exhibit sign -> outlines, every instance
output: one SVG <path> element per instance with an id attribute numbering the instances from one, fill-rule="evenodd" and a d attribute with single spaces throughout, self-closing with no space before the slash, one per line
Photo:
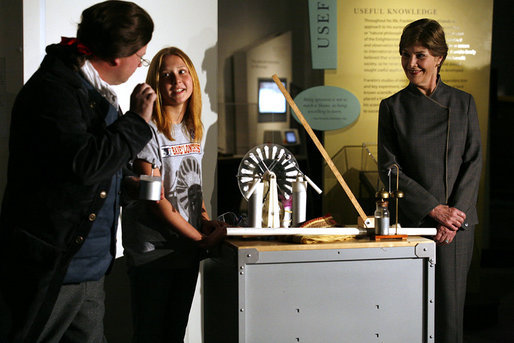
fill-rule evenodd
<path id="1" fill-rule="evenodd" d="M 337 0 L 309 0 L 310 35 L 312 60 L 312 69 L 337 69 Z"/>
<path id="2" fill-rule="evenodd" d="M 489 89 L 489 74 L 490 64 L 493 0 L 456 0 L 452 1 L 436 0 L 430 2 L 414 0 L 397 0 L 385 2 L 376 0 L 338 0 L 338 69 L 325 71 L 325 85 L 341 87 L 347 89 L 356 95 L 362 107 L 358 123 L 350 130 L 340 133 L 346 137 L 329 137 L 326 141 L 328 150 L 336 151 L 341 148 L 341 142 L 348 144 L 362 144 L 362 142 L 376 142 L 379 102 L 406 87 L 408 82 L 401 65 L 401 57 L 399 51 L 399 43 L 403 28 L 409 23 L 422 18 L 436 19 L 443 27 L 449 49 L 447 58 L 441 69 L 441 80 L 447 84 L 472 94 L 476 101 L 483 133 L 483 145 L 486 137 Z"/>
<path id="3" fill-rule="evenodd" d="M 302 114 L 313 129 L 323 131 L 340 129 L 348 126 L 356 121 L 360 112 L 360 104 L 356 96 L 350 92 L 339 87 L 331 86 L 316 86 L 303 91 L 294 98 L 295 102 Z M 300 122 L 292 110 L 292 114 L 296 121 Z"/>
<path id="4" fill-rule="evenodd" d="M 444 29 L 449 51 L 440 73 L 441 80 L 451 86 L 472 94 L 476 103 L 481 131 L 483 161 L 486 161 L 489 106 L 489 90 L 492 29 L 493 0 L 434 0 L 429 2 L 417 0 L 338 0 L 338 64 L 336 70 L 324 70 L 325 85 L 344 88 L 355 94 L 361 105 L 361 112 L 356 122 L 343 130 L 327 131 L 324 136 L 324 145 L 329 155 L 334 156 L 345 147 L 352 146 L 371 145 L 377 142 L 379 102 L 404 88 L 409 83 L 401 66 L 399 42 L 404 27 L 411 22 L 424 18 L 436 19 Z M 342 191 L 336 190 L 338 183 L 328 171 L 324 181 L 324 212 L 335 213 L 340 210 Z M 485 177 L 488 173 L 488 166 L 484 163 L 478 203 L 479 216 L 484 216 L 484 204 Z M 359 169 L 358 158 L 355 166 L 337 166 Z M 340 163 L 347 163 L 342 158 Z"/>

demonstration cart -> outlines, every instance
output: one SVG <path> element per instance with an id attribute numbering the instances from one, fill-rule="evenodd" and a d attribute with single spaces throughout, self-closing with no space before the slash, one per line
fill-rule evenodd
<path id="1" fill-rule="evenodd" d="M 432 240 L 416 236 L 409 236 L 406 240 L 376 241 L 367 237 L 354 238 L 340 243 L 299 244 L 270 240 L 256 240 L 228 239 L 217 257 L 206 260 L 204 266 L 204 328 L 205 342 L 245 342 L 249 343 L 278 342 L 410 342 L 434 342 L 434 290 L 435 246 Z"/>

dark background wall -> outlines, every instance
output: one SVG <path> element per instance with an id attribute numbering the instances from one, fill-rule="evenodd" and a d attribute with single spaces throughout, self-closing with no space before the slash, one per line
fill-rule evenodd
<path id="1" fill-rule="evenodd" d="M 514 55 L 514 46 L 512 42 L 514 37 L 514 9 L 510 0 L 495 0 L 494 3 L 490 91 L 491 89 L 490 106 L 489 149 L 488 154 L 490 166 L 490 202 L 489 249 L 503 252 L 494 257 L 494 263 L 499 263 L 508 250 L 513 258 L 514 252 L 511 242 L 514 237 L 514 187 L 512 183 L 512 178 L 514 167 L 514 152 L 513 139 L 514 119 Z M 486 252 L 485 259 L 490 259 Z"/>

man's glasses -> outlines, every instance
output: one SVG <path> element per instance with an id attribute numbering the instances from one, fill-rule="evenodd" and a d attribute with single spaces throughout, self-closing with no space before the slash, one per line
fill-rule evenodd
<path id="1" fill-rule="evenodd" d="M 148 67 L 150 64 L 150 62 L 147 58 L 146 60 L 143 56 L 139 56 L 137 53 L 135 54 L 140 60 L 140 64 L 145 67 Z"/>

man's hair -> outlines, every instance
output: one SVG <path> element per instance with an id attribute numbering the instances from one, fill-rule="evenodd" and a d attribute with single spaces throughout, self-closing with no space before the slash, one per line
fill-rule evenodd
<path id="1" fill-rule="evenodd" d="M 78 26 L 77 37 L 80 42 L 90 49 L 93 55 L 106 60 L 129 56 L 136 52 L 148 43 L 151 39 L 154 27 L 154 23 L 148 13 L 133 2 L 114 0 L 109 0 L 94 5 L 86 9 L 82 13 L 81 22 Z"/>

